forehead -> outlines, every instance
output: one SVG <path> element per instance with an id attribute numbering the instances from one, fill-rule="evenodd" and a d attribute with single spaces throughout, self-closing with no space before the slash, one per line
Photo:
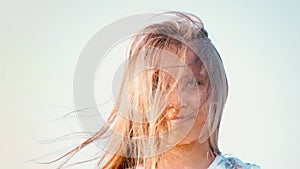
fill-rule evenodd
<path id="1" fill-rule="evenodd" d="M 181 72 L 182 70 L 182 75 L 188 76 L 186 75 L 192 73 L 193 76 L 208 76 L 208 73 L 202 61 L 201 60 L 191 49 L 187 48 L 184 50 L 170 50 L 167 52 L 170 52 L 172 56 L 165 60 L 164 61 L 165 64 L 175 68 L 180 69 Z M 179 60 L 174 62 L 173 62 L 170 60 Z M 181 65 L 179 66 L 176 65 Z"/>
<path id="2" fill-rule="evenodd" d="M 190 70 L 193 74 L 195 76 L 208 76 L 208 74 L 207 70 L 202 62 L 199 57 L 197 57 L 189 64 L 188 64 L 187 68 L 190 69 Z"/>

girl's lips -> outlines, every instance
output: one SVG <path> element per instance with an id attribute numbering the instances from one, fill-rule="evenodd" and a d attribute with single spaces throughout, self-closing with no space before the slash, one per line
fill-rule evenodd
<path id="1" fill-rule="evenodd" d="M 169 117 L 169 120 L 177 120 L 186 118 L 182 115 L 180 116 L 173 116 Z"/>
<path id="2" fill-rule="evenodd" d="M 177 116 L 172 116 L 168 118 L 169 120 L 176 123 L 181 122 L 185 122 L 191 119 L 195 118 L 195 116 L 190 116 L 192 115 L 189 116 L 179 115 Z"/>

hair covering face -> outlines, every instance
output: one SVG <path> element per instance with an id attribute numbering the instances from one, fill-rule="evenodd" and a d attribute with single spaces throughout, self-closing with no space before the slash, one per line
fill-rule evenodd
<path id="1" fill-rule="evenodd" d="M 134 38 L 129 53 L 129 58 L 118 100 L 117 109 L 118 114 L 116 126 L 109 142 L 116 148 L 114 153 L 123 156 L 128 156 L 136 158 L 152 157 L 160 154 L 173 147 L 181 141 L 193 127 L 195 119 L 178 127 L 170 124 L 167 119 L 167 112 L 173 111 L 167 101 L 168 97 L 175 88 L 179 88 L 180 94 L 182 96 L 186 95 L 185 83 L 179 79 L 185 75 L 190 75 L 196 80 L 195 73 L 190 66 L 196 62 L 201 67 L 199 71 L 205 70 L 209 79 L 208 105 L 206 119 L 198 139 L 199 142 L 209 141 L 213 153 L 220 154 L 217 143 L 218 139 L 218 132 L 224 105 L 226 101 L 228 90 L 227 80 L 222 61 L 217 51 L 208 37 L 207 33 L 204 29 L 202 21 L 192 14 L 174 13 L 170 12 L 158 16 L 164 18 L 160 22 L 152 24 L 141 31 Z M 189 106 L 188 108 L 182 109 L 178 109 L 177 114 L 198 114 L 198 107 Z M 200 94 L 192 95 L 197 98 L 197 105 L 203 104 L 206 97 L 199 96 L 202 92 L 195 92 Z M 194 59 L 188 60 L 189 57 Z"/>

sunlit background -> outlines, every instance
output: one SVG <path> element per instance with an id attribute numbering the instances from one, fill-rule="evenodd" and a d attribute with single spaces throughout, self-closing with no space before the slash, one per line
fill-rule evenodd
<path id="1" fill-rule="evenodd" d="M 146 1 L 70 1 L 18 1 L 14 0 L 6 1 L 1 0 L 0 5 L 0 102 L 1 109 L 0 128 L 1 137 L 0 144 L 0 167 L 7 169 L 18 169 L 22 168 L 35 169 L 54 168 L 57 163 L 50 165 L 40 165 L 29 161 L 35 159 L 40 162 L 59 157 L 69 147 L 77 144 L 80 139 L 72 137 L 52 143 L 50 139 L 80 131 L 80 126 L 74 114 L 66 115 L 74 109 L 72 89 L 73 85 L 73 76 L 77 60 L 83 48 L 91 37 L 104 26 L 122 17 L 145 12 L 156 12 L 166 10 L 173 10 L 189 12 L 197 15 L 203 20 L 210 37 L 221 55 L 227 72 L 230 88 L 230 92 L 221 125 L 219 144 L 222 152 L 232 154 L 244 161 L 256 163 L 267 169 L 295 168 L 300 152 L 300 133 L 298 129 L 300 114 L 298 106 L 299 102 L 300 70 L 299 64 L 300 32 L 299 1 L 279 1 L 275 0 L 257 1 L 210 1 L 206 0 L 190 1 L 169 0 L 163 1 L 156 0 Z M 112 56 L 113 60 L 106 63 L 113 67 L 122 60 Z M 105 77 L 114 77 L 114 71 L 105 71 Z M 110 81 L 102 80 L 103 84 L 110 86 Z M 97 97 L 101 98 L 101 93 L 97 92 Z M 85 168 L 80 166 L 73 168 Z"/>

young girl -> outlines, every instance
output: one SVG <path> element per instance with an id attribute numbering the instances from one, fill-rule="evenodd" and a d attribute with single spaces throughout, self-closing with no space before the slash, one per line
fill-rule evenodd
<path id="1" fill-rule="evenodd" d="M 117 101 L 107 121 L 107 125 L 103 126 L 100 131 L 64 156 L 65 160 L 62 166 L 76 153 L 89 144 L 97 142 L 102 139 L 107 139 L 105 147 L 106 151 L 99 160 L 97 168 L 110 169 L 127 169 L 131 168 L 162 169 L 219 169 L 240 168 L 247 169 L 260 167 L 256 165 L 243 162 L 237 158 L 223 155 L 218 146 L 218 137 L 221 118 L 228 92 L 228 84 L 222 61 L 217 51 L 211 42 L 201 20 L 197 17 L 191 14 L 176 12 L 169 12 L 159 15 L 166 18 L 163 21 L 149 25 L 138 33 L 133 39 L 129 53 L 127 66 L 123 78 Z"/>

